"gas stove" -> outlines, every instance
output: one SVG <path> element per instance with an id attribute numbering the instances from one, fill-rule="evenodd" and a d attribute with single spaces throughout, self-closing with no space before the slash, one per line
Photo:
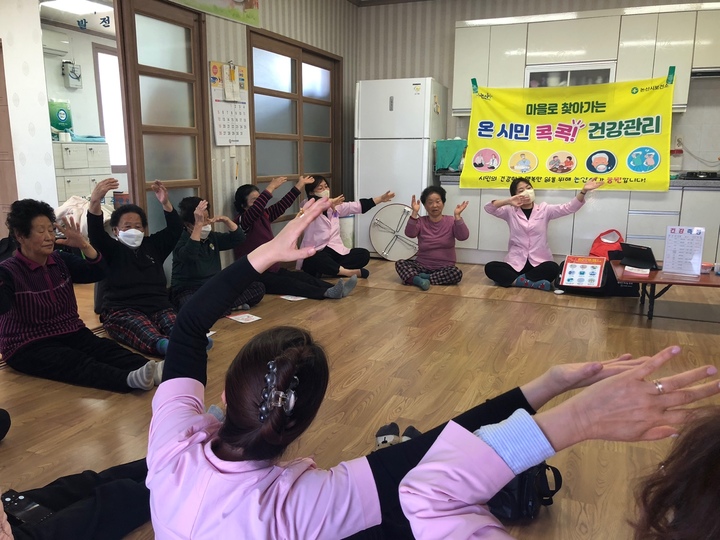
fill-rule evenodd
<path id="1" fill-rule="evenodd" d="M 701 179 L 720 180 L 720 174 L 716 171 L 684 171 L 679 174 L 679 179 Z"/>

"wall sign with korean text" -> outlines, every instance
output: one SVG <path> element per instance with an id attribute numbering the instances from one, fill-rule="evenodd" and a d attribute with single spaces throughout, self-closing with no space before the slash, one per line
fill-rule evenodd
<path id="1" fill-rule="evenodd" d="M 473 97 L 467 148 L 460 184 L 460 188 L 504 188 L 517 176 L 527 178 L 536 188 L 579 189 L 590 179 L 605 180 L 605 189 L 660 191 L 669 190 L 669 163 L 673 86 L 663 77 L 649 80 L 571 87 L 504 89 L 479 87 Z"/>

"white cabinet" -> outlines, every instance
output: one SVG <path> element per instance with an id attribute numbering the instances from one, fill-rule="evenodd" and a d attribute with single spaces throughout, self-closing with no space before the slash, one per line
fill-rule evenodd
<path id="1" fill-rule="evenodd" d="M 525 72 L 525 87 L 555 87 L 578 86 L 609 83 L 615 81 L 615 62 L 591 62 L 589 63 L 561 64 L 552 64 L 527 66 Z"/>
<path id="2" fill-rule="evenodd" d="M 672 188 L 667 192 L 631 192 L 630 199 L 626 238 L 629 243 L 641 244 L 651 247 L 657 259 L 661 258 L 664 251 L 666 230 L 667 226 L 678 225 L 682 200 L 682 188 Z"/>
<path id="3" fill-rule="evenodd" d="M 527 65 L 538 64 L 582 62 L 617 60 L 617 47 L 620 29 L 621 16 L 609 16 L 607 17 L 584 18 L 569 20 L 529 23 L 528 28 L 527 53 Z"/>
<path id="4" fill-rule="evenodd" d="M 460 189 L 459 185 L 452 185 L 442 184 L 446 192 L 445 215 L 453 215 L 455 207 L 463 201 L 470 202 L 462 214 L 463 219 L 469 230 L 470 234 L 468 239 L 464 241 L 456 241 L 456 247 L 461 248 L 478 250 L 479 223 L 481 208 L 481 194 L 480 190 L 474 189 Z"/>
<path id="5" fill-rule="evenodd" d="M 108 144 L 104 143 L 65 143 L 53 142 L 53 151 L 58 199 L 60 205 L 72 196 L 89 197 L 97 182 L 112 175 Z"/>
<path id="6" fill-rule="evenodd" d="M 455 45 L 453 75 L 452 108 L 453 115 L 469 115 L 472 104 L 472 87 L 471 80 L 475 78 L 479 86 L 519 88 L 523 86 L 526 52 L 527 24 L 509 24 L 511 25 L 457 27 L 455 31 Z"/>
<path id="7" fill-rule="evenodd" d="M 655 53 L 655 48 L 658 20 L 658 14 L 644 14 L 622 16 L 615 81 L 619 82 L 652 78 Z"/>
<path id="8" fill-rule="evenodd" d="M 475 78 L 479 86 L 488 86 L 488 60 L 490 52 L 490 42 L 491 26 L 482 27 L 457 27 L 455 33 L 455 47 L 453 73 L 452 109 L 453 115 L 469 115 L 472 101 L 472 88 L 471 79 Z"/>
<path id="9" fill-rule="evenodd" d="M 586 197 L 585 205 L 579 211 L 574 214 L 574 221 L 572 245 L 572 255 L 588 255 L 594 239 L 601 233 L 607 230 L 614 229 L 618 230 L 625 239 L 627 235 L 627 225 L 630 196 L 630 192 L 622 191 L 607 191 L 601 190 L 592 193 Z"/>
<path id="10" fill-rule="evenodd" d="M 720 11 L 705 11 L 698 14 L 697 21 L 692 68 L 699 69 L 720 68 Z"/>
<path id="11" fill-rule="evenodd" d="M 566 256 L 572 252 L 572 240 L 574 220 L 574 215 L 573 214 L 552 220 L 548 224 L 548 243 L 554 255 Z M 538 190 L 536 194 L 536 203 L 544 202 L 548 204 L 563 204 L 567 203 L 576 195 L 575 192 L 566 190 Z"/>
<path id="12" fill-rule="evenodd" d="M 488 86 L 495 88 L 522 88 L 524 80 L 527 36 L 528 24 L 512 24 L 491 27 L 488 81 Z"/>
<path id="13" fill-rule="evenodd" d="M 508 189 L 483 189 L 481 192 L 481 198 L 480 202 L 481 210 L 479 222 L 480 226 L 479 237 L 479 249 L 506 253 L 508 249 L 509 231 L 507 223 L 503 220 L 487 213 L 484 209 L 484 206 L 494 200 L 503 199 L 510 197 Z"/>
<path id="14" fill-rule="evenodd" d="M 676 66 L 674 87 L 673 106 L 675 110 L 684 110 L 687 104 L 694 45 L 696 20 L 696 12 L 660 13 L 658 20 L 653 77 L 667 76 L 669 66 Z M 701 18 L 705 15 L 701 13 Z"/>
<path id="15" fill-rule="evenodd" d="M 703 262 L 715 262 L 717 258 L 717 247 L 720 229 L 720 214 L 718 210 L 720 202 L 720 190 L 711 190 L 700 188 L 685 188 L 683 194 L 679 225 L 690 227 L 705 227 L 705 236 L 703 248 Z"/>

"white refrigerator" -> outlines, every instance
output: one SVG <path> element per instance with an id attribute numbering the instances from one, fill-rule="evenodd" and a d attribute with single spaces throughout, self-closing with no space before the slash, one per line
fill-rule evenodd
<path id="1" fill-rule="evenodd" d="M 423 189 L 433 184 L 434 142 L 446 137 L 447 99 L 447 89 L 432 78 L 407 78 L 401 79 L 359 81 L 356 87 L 354 161 L 355 200 L 375 197 L 389 190 L 394 191 L 396 195 L 392 202 L 410 205 L 412 195 L 419 197 Z M 369 229 L 375 214 L 380 208 L 375 207 L 365 214 L 356 216 L 355 227 L 355 246 L 375 251 L 370 241 Z"/>

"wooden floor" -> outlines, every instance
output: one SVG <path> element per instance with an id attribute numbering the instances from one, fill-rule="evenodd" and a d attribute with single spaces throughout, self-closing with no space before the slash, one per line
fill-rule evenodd
<path id="1" fill-rule="evenodd" d="M 215 346 L 210 355 L 206 404 L 219 403 L 224 372 L 240 346 L 256 332 L 280 323 L 307 327 L 325 345 L 331 360 L 331 379 L 327 397 L 313 426 L 291 450 L 288 457 L 313 454 L 322 468 L 365 454 L 372 449 L 376 427 L 391 421 L 425 430 L 502 391 L 527 381 L 555 363 L 612 358 L 626 351 L 638 355 L 651 354 L 668 345 L 679 344 L 685 351 L 673 366 L 678 370 L 709 363 L 720 366 L 720 324 L 656 318 L 651 323 L 639 314 L 638 299 L 598 299 L 492 286 L 479 266 L 462 265 L 465 275 L 459 287 L 433 287 L 427 292 L 401 285 L 390 262 L 375 260 L 370 263 L 371 274 L 346 300 L 289 302 L 270 295 L 251 311 L 263 320 L 243 325 L 224 318 L 215 325 Z M 10 411 L 14 426 L 0 446 L 0 486 L 21 491 L 86 468 L 99 469 L 141 457 L 145 454 L 152 392 L 121 395 L 30 378 L 8 369 L 0 370 L 0 405 Z M 563 452 L 549 461 L 561 469 L 565 482 L 552 507 L 544 510 L 535 524 L 510 530 L 517 538 L 539 540 L 630 538 L 626 520 L 632 514 L 632 480 L 657 466 L 669 443 L 619 444 L 592 441 Z M 657 303 L 681 302 L 707 306 L 720 305 L 720 290 L 674 287 Z M 98 325 L 90 309 L 91 288 L 79 289 L 81 310 L 89 326 Z M 129 537 L 136 539 L 153 538 L 149 523 Z"/>

